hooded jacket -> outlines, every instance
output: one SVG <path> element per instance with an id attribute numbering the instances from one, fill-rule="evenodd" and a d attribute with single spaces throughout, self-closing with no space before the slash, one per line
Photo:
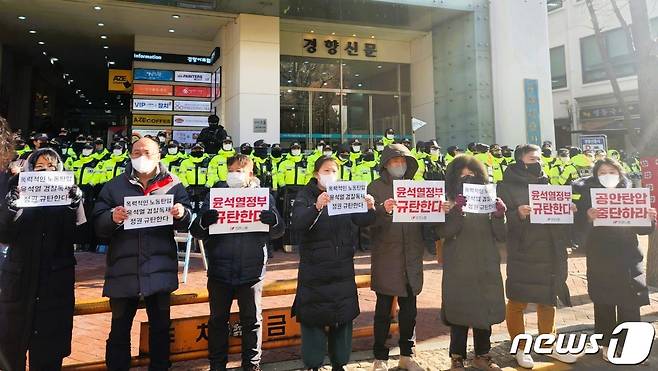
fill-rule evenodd
<path id="1" fill-rule="evenodd" d="M 418 167 L 417 161 L 403 144 L 391 144 L 383 150 L 380 162 L 380 177 L 372 182 L 368 188 L 368 193 L 374 197 L 376 208 L 376 220 L 371 226 L 372 243 L 371 264 L 371 289 L 380 294 L 403 297 L 420 294 L 423 284 L 423 257 L 424 251 L 423 230 L 423 223 L 393 223 L 392 216 L 386 213 L 383 205 L 386 200 L 393 198 L 393 179 L 386 168 L 387 161 L 395 157 L 405 157 L 407 168 L 403 179 L 413 179 Z M 407 286 L 411 287 L 411 293 L 407 291 Z"/>

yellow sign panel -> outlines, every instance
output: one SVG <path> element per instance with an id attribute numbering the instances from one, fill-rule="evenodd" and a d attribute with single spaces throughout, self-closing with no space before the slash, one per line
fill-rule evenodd
<path id="1" fill-rule="evenodd" d="M 133 79 L 132 70 L 109 69 L 108 74 L 108 91 L 123 92 L 130 92 L 132 88 L 132 83 Z"/>
<path id="2" fill-rule="evenodd" d="M 137 114 L 133 114 L 132 125 L 135 126 L 172 126 L 173 122 L 171 115 L 159 115 Z"/>
<path id="3" fill-rule="evenodd" d="M 172 319 L 170 329 L 170 354 L 177 354 L 208 349 L 208 316 L 200 316 L 187 318 Z M 301 336 L 300 324 L 291 316 L 291 308 L 285 308 L 263 309 L 262 337 L 264 348 L 268 342 L 297 338 Z M 229 349 L 240 349 L 242 330 L 239 320 L 239 312 L 230 314 L 229 325 Z M 149 353 L 148 334 L 148 322 L 142 322 L 140 328 L 140 337 L 139 354 L 145 354 Z"/>

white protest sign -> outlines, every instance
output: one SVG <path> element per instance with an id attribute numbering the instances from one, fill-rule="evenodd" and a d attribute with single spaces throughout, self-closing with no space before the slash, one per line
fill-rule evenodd
<path id="1" fill-rule="evenodd" d="M 18 188 L 20 196 L 17 202 L 17 206 L 21 208 L 49 206 L 58 206 L 69 205 L 71 202 L 69 195 L 70 188 L 74 185 L 74 174 L 71 172 L 55 171 L 39 171 L 35 172 L 20 172 L 19 177 Z"/>
<path id="2" fill-rule="evenodd" d="M 463 185 L 463 195 L 467 201 L 466 205 L 464 208 L 464 212 L 473 213 L 490 213 L 496 211 L 496 188 L 495 184 L 488 184 L 484 185 L 465 183 Z"/>
<path id="3" fill-rule="evenodd" d="M 363 213 L 367 212 L 367 206 L 365 200 L 367 192 L 367 183 L 359 181 L 344 181 L 327 184 L 327 192 L 330 198 L 330 202 L 327 206 L 328 215 L 330 216 L 357 213 Z"/>
<path id="4" fill-rule="evenodd" d="M 150 195 L 144 196 L 124 197 L 124 206 L 128 214 L 128 219 L 123 222 L 124 230 L 129 230 L 169 225 L 173 225 L 173 217 L 170 212 L 173 206 L 174 195 Z"/>
<path id="5" fill-rule="evenodd" d="M 571 209 L 572 203 L 572 190 L 571 186 L 559 186 L 536 184 L 529 184 L 530 205 L 532 209 L 530 216 L 530 222 L 533 224 L 573 224 L 574 220 L 574 216 Z"/>
<path id="6" fill-rule="evenodd" d="M 650 208 L 650 192 L 648 188 L 617 189 L 597 188 L 592 188 L 591 192 L 592 208 L 597 209 L 597 217 L 592 224 L 595 226 L 651 226 L 651 221 L 648 216 L 647 209 Z"/>
<path id="7" fill-rule="evenodd" d="M 212 188 L 210 191 L 210 203 L 209 207 L 218 211 L 219 217 L 217 223 L 209 227 L 209 234 L 245 233 L 248 232 L 268 232 L 270 227 L 260 221 L 260 213 L 264 210 L 269 210 L 269 189 L 265 188 Z"/>
<path id="8" fill-rule="evenodd" d="M 393 180 L 394 199 L 396 202 L 396 207 L 393 214 L 393 222 L 445 222 L 445 214 L 443 210 L 443 204 L 445 201 L 445 181 L 424 181 L 402 180 Z"/>

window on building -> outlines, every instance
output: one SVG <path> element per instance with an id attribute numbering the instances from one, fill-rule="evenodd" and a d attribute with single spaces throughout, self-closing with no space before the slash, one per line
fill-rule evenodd
<path id="1" fill-rule="evenodd" d="M 563 7 L 563 0 L 548 0 L 547 2 L 547 6 L 548 12 L 550 12 Z"/>
<path id="2" fill-rule="evenodd" d="M 604 42 L 607 48 L 607 57 L 610 62 L 617 77 L 621 77 L 630 76 L 636 74 L 636 67 L 632 53 L 628 46 L 624 29 L 618 28 L 603 33 L 604 38 Z M 599 81 L 607 80 L 608 78 L 605 72 L 604 61 L 599 50 L 595 34 L 581 39 L 581 57 L 582 65 L 583 83 L 589 83 Z"/>
<path id="3" fill-rule="evenodd" d="M 565 59 L 565 46 L 558 46 L 550 49 L 550 61 L 552 84 L 552 89 L 557 89 L 566 87 L 567 85 L 566 62 Z"/>
<path id="4" fill-rule="evenodd" d="M 658 17 L 650 19 L 650 23 L 651 31 L 652 38 L 658 38 Z"/>

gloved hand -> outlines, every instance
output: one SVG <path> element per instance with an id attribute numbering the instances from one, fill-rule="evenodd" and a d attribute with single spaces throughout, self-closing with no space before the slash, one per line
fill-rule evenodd
<path id="1" fill-rule="evenodd" d="M 77 185 L 74 185 L 70 188 L 69 193 L 69 197 L 71 198 L 71 202 L 70 207 L 73 208 L 77 208 L 82 200 L 83 196 L 83 192 L 81 190 Z"/>
<path id="2" fill-rule="evenodd" d="M 262 210 L 260 214 L 260 221 L 265 224 L 271 226 L 272 226 L 276 225 L 277 221 L 277 219 L 276 215 L 273 211 L 269 210 Z"/>
<path id="3" fill-rule="evenodd" d="M 466 206 L 467 202 L 467 201 L 466 197 L 461 194 L 460 194 L 455 197 L 455 204 L 454 206 L 458 212 L 462 212 L 463 207 Z"/>
<path id="4" fill-rule="evenodd" d="M 502 218 L 504 217 L 507 210 L 507 208 L 504 202 L 499 197 L 498 199 L 497 197 L 495 207 L 496 205 L 496 211 L 492 213 L 495 218 Z"/>
<path id="5" fill-rule="evenodd" d="M 8 208 L 13 211 L 18 211 L 18 209 L 17 202 L 20 196 L 20 194 L 18 188 L 14 187 L 7 193 L 7 194 L 5 199 L 7 204 Z"/>
<path id="6" fill-rule="evenodd" d="M 209 226 L 217 223 L 219 216 L 218 211 L 214 209 L 209 209 L 202 214 L 200 224 L 203 228 L 208 228 Z"/>

